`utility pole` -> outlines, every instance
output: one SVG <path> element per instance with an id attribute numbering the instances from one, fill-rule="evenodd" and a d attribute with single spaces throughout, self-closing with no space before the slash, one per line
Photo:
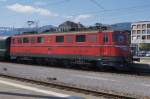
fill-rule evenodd
<path id="1" fill-rule="evenodd" d="M 38 21 L 34 21 L 31 20 L 27 21 L 27 24 L 29 28 L 35 28 L 36 29 L 36 33 L 37 31 L 38 33 L 39 23 Z"/>

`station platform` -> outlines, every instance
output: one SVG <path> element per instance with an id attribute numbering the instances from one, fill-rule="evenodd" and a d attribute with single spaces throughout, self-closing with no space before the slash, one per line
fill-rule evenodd
<path id="1" fill-rule="evenodd" d="M 74 96 L 69 95 L 56 92 L 51 89 L 47 89 L 43 88 L 40 86 L 39 86 L 32 84 L 28 84 L 24 82 L 16 81 L 4 78 L 1 78 L 0 76 L 0 99 L 84 99 L 80 97 Z"/>

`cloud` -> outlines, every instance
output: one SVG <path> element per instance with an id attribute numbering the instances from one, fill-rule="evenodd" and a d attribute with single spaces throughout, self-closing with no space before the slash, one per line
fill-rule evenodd
<path id="1" fill-rule="evenodd" d="M 83 15 L 79 15 L 75 17 L 73 21 L 78 22 L 82 21 L 83 20 L 89 19 L 90 18 L 94 16 L 87 14 Z"/>
<path id="2" fill-rule="evenodd" d="M 40 15 L 47 16 L 58 16 L 58 14 L 54 13 L 53 13 L 47 9 L 42 8 L 38 7 L 31 6 L 27 5 L 24 5 L 16 3 L 16 4 L 6 6 L 8 9 L 16 12 L 23 13 L 36 13 Z"/>
<path id="3" fill-rule="evenodd" d="M 87 14 L 81 14 L 83 15 L 73 16 L 64 16 L 64 18 L 69 19 L 75 22 L 82 22 L 80 21 L 86 20 L 93 17 L 93 15 Z"/>

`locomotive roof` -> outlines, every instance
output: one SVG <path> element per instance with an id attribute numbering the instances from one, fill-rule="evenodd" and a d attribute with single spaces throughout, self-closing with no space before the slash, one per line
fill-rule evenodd
<path id="1" fill-rule="evenodd" d="M 14 37 L 27 36 L 38 36 L 41 35 L 39 36 L 48 35 L 58 35 L 71 34 L 84 34 L 89 33 L 93 34 L 91 33 L 105 32 L 113 32 L 113 30 L 100 31 L 98 30 L 93 30 L 91 31 L 75 31 L 61 32 L 52 32 L 48 33 L 50 32 L 45 33 L 33 34 L 23 34 L 12 36 Z"/>

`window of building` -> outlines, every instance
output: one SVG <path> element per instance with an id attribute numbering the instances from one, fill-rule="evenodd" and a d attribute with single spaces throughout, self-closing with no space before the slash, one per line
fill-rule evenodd
<path id="1" fill-rule="evenodd" d="M 56 42 L 60 42 L 58 43 L 64 42 L 64 36 L 56 36 Z"/>
<path id="2" fill-rule="evenodd" d="M 142 28 L 145 29 L 146 28 L 146 24 L 142 24 Z"/>
<path id="3" fill-rule="evenodd" d="M 76 38 L 76 42 L 85 42 L 86 40 L 86 36 L 84 35 L 77 35 Z"/>
<path id="4" fill-rule="evenodd" d="M 146 30 L 142 30 L 142 34 L 146 34 Z"/>
<path id="5" fill-rule="evenodd" d="M 132 36 L 132 40 L 136 40 L 136 36 Z"/>
<path id="6" fill-rule="evenodd" d="M 103 41 L 104 43 L 108 43 L 109 39 L 108 34 L 104 34 Z"/>
<path id="7" fill-rule="evenodd" d="M 73 43 L 73 39 L 74 41 L 73 36 L 67 36 L 66 40 L 68 44 L 69 43 Z"/>
<path id="8" fill-rule="evenodd" d="M 26 37 L 24 38 L 23 39 L 23 43 L 29 43 L 29 39 Z"/>
<path id="9" fill-rule="evenodd" d="M 147 28 L 150 28 L 150 24 L 147 24 Z"/>
<path id="10" fill-rule="evenodd" d="M 150 34 L 150 29 L 147 29 L 147 34 Z"/>
<path id="11" fill-rule="evenodd" d="M 137 30 L 137 34 L 141 34 L 141 31 L 139 30 Z"/>
<path id="12" fill-rule="evenodd" d="M 145 40 L 146 38 L 146 36 L 142 36 L 142 40 Z"/>
<path id="13" fill-rule="evenodd" d="M 136 34 L 136 30 L 132 30 L 132 34 Z"/>
<path id="14" fill-rule="evenodd" d="M 150 40 L 150 35 L 147 35 L 147 40 Z"/>
<path id="15" fill-rule="evenodd" d="M 36 42 L 36 38 L 34 37 L 31 38 L 31 43 L 35 43 Z"/>
<path id="16" fill-rule="evenodd" d="M 150 35 L 147 35 L 147 39 L 150 40 Z"/>
<path id="17" fill-rule="evenodd" d="M 137 29 L 140 29 L 141 27 L 141 25 L 139 23 L 137 26 Z"/>
<path id="18" fill-rule="evenodd" d="M 132 29 L 136 29 L 136 25 L 132 25 Z"/>
<path id="19" fill-rule="evenodd" d="M 37 43 L 44 43 L 45 41 L 44 37 L 38 37 L 37 39 Z"/>
<path id="20" fill-rule="evenodd" d="M 137 39 L 141 39 L 141 36 L 139 35 L 138 34 Z"/>
<path id="21" fill-rule="evenodd" d="M 97 42 L 97 35 L 89 35 L 88 38 L 89 43 L 90 42 L 94 42 L 92 43 Z"/>
<path id="22" fill-rule="evenodd" d="M 18 38 L 18 42 L 19 44 L 22 43 L 22 38 Z"/>

